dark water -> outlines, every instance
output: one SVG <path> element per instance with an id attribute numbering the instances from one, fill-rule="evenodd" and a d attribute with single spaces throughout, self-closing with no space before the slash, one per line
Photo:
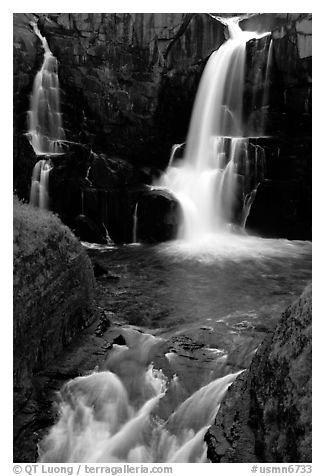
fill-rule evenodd
<path id="1" fill-rule="evenodd" d="M 153 246 L 139 245 L 93 249 L 89 252 L 112 273 L 120 276 L 118 283 L 103 279 L 99 281 L 100 293 L 100 303 L 103 308 L 114 312 L 120 320 L 126 324 L 136 326 L 157 337 L 161 337 L 168 342 L 168 351 L 178 355 L 182 347 L 183 354 L 193 358 L 184 378 L 185 382 L 190 379 L 192 389 L 201 386 L 206 377 L 204 367 L 212 368 L 208 364 L 215 361 L 218 351 L 224 355 L 228 370 L 235 371 L 247 367 L 256 348 L 262 339 L 274 326 L 284 310 L 301 292 L 311 277 L 311 243 L 285 240 L 269 240 L 252 237 L 226 235 L 217 239 L 213 237 L 193 245 L 180 242 L 175 242 Z M 202 356 L 203 348 L 211 350 L 205 350 L 206 358 Z M 196 369 L 197 365 L 201 369 L 198 377 Z M 215 367 L 214 374 L 219 374 Z"/>
<path id="2" fill-rule="evenodd" d="M 90 375 L 72 380 L 61 391 L 61 417 L 40 446 L 40 460 L 47 462 L 108 462 L 117 461 L 140 462 L 206 462 L 206 452 L 203 441 L 205 431 L 212 422 L 227 388 L 238 372 L 248 367 L 259 344 L 274 327 L 282 312 L 301 292 L 311 277 L 311 244 L 307 242 L 290 242 L 286 240 L 270 240 L 229 234 L 224 236 L 212 237 L 196 243 L 175 242 L 153 246 L 131 245 L 121 247 L 86 245 L 91 256 L 108 269 L 110 276 L 98 278 L 98 298 L 100 307 L 115 314 L 110 331 L 122 336 L 121 345 L 115 345 L 97 370 Z"/>

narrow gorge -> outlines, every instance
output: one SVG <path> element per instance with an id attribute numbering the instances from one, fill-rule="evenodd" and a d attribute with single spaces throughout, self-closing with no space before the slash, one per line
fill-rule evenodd
<path id="1" fill-rule="evenodd" d="M 311 33 L 312 14 L 124 13 L 44 13 L 40 14 L 14 14 L 14 438 L 14 462 L 67 463 L 166 463 L 311 462 Z"/>

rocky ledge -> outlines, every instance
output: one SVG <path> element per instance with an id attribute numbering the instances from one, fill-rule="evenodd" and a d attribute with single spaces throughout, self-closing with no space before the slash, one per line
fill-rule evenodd
<path id="1" fill-rule="evenodd" d="M 241 374 L 228 390 L 214 423 L 205 435 L 205 440 L 208 446 L 208 458 L 214 463 L 241 462 L 311 462 L 311 286 L 308 286 L 299 299 L 287 308 L 273 334 L 267 337 L 256 353 L 249 369 Z"/>

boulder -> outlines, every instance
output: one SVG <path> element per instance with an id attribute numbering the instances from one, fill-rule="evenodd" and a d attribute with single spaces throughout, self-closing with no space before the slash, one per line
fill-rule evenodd
<path id="1" fill-rule="evenodd" d="M 25 132 L 21 134 L 17 135 L 14 141 L 13 166 L 13 180 L 14 192 L 22 199 L 28 201 L 30 194 L 31 181 L 33 169 L 39 159 L 36 155 L 32 146 L 29 141 L 28 136 Z"/>
<path id="2" fill-rule="evenodd" d="M 53 214 L 22 203 L 15 199 L 14 204 L 14 299 L 13 322 L 14 352 L 14 402 L 15 412 L 25 401 L 33 388 L 33 377 L 44 369 L 53 360 L 81 329 L 90 324 L 95 316 L 94 299 L 94 278 L 91 263 L 80 243 L 68 228 Z"/>
<path id="3" fill-rule="evenodd" d="M 137 240 L 144 242 L 158 242 L 167 241 L 175 238 L 177 233 L 178 226 L 181 219 L 181 211 L 179 203 L 175 197 L 169 192 L 165 190 L 152 189 L 142 193 L 137 204 Z"/>
<path id="4" fill-rule="evenodd" d="M 103 244 L 107 244 L 107 240 L 105 236 L 105 229 L 101 226 L 96 224 L 89 218 L 84 215 L 78 215 L 74 221 L 73 230 L 77 237 L 82 241 L 92 243 Z"/>
<path id="5" fill-rule="evenodd" d="M 298 300 L 286 309 L 274 332 L 265 339 L 257 351 L 248 370 L 240 374 L 228 390 L 219 409 L 214 423 L 205 435 L 205 440 L 208 446 L 208 458 L 214 463 L 239 462 L 255 462 L 306 463 L 311 462 L 311 298 L 311 286 L 309 285 Z"/>

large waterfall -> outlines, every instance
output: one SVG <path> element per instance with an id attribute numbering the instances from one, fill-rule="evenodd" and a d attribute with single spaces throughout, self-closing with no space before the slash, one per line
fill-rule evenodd
<path id="1" fill-rule="evenodd" d="M 249 139 L 243 136 L 244 131 L 242 114 L 246 42 L 258 35 L 253 32 L 245 32 L 240 29 L 237 19 L 221 19 L 228 26 L 229 38 L 219 49 L 212 54 L 204 70 L 196 97 L 187 138 L 184 159 L 175 164 L 173 160 L 157 185 L 171 190 L 179 201 L 183 211 L 183 222 L 179 230 L 179 237 L 189 241 L 194 241 L 210 234 L 226 232 L 234 221 L 243 227 L 258 184 L 257 175 L 252 186 L 247 187 L 245 171 L 250 168 Z M 258 161 L 263 159 L 263 153 L 254 157 L 256 169 L 260 167 Z M 233 220 L 240 208 L 240 216 Z"/>
<path id="2" fill-rule="evenodd" d="M 65 137 L 64 130 L 62 124 L 62 115 L 60 111 L 60 93 L 58 75 L 58 65 L 57 60 L 53 55 L 49 48 L 46 38 L 42 36 L 36 24 L 33 24 L 33 28 L 36 35 L 40 38 L 44 52 L 44 56 L 43 63 L 34 80 L 33 89 L 30 100 L 30 109 L 28 112 L 28 137 L 36 155 L 43 157 L 35 166 L 33 170 L 30 197 L 30 203 L 41 208 L 48 208 L 49 203 L 48 190 L 48 182 L 51 165 L 50 157 L 62 153 L 62 148 L 61 144 Z"/>

